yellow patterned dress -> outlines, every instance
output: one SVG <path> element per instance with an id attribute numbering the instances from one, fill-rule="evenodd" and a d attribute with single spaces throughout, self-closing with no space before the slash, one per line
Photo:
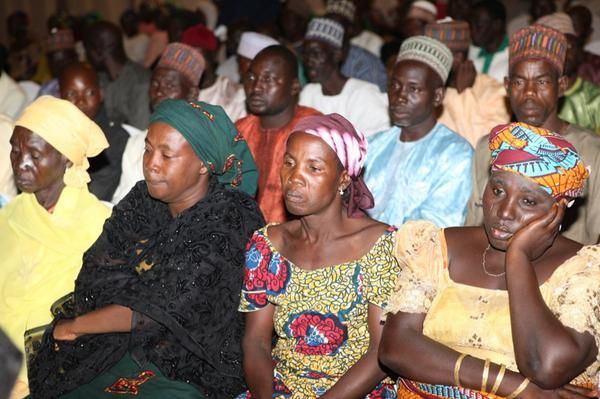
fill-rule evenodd
<path id="1" fill-rule="evenodd" d="M 369 302 L 383 308 L 396 284 L 399 268 L 393 254 L 395 228 L 390 228 L 380 237 L 367 254 L 357 260 L 310 271 L 298 267 L 284 257 L 274 248 L 267 235 L 268 225 L 254 234 L 247 247 L 243 289 L 239 311 L 244 312 L 259 311 L 269 303 L 275 305 L 274 326 L 278 339 L 272 354 L 275 363 L 274 390 L 273 398 L 314 398 L 322 395 L 363 356 L 369 346 L 368 315 Z M 393 382 L 386 379 L 367 398 L 396 398 L 396 391 Z M 251 398 L 250 393 L 244 393 L 239 398 Z"/>
<path id="2" fill-rule="evenodd" d="M 426 314 L 423 326 L 424 335 L 457 351 L 482 359 L 489 359 L 496 364 L 503 364 L 512 371 L 517 371 L 511 332 L 508 292 L 471 286 L 454 282 L 449 276 L 446 244 L 443 230 L 428 222 L 413 221 L 405 224 L 397 233 L 395 253 L 402 270 L 396 290 L 390 299 L 386 311 L 392 313 L 401 312 Z M 562 324 L 580 332 L 588 332 L 596 339 L 596 345 L 600 347 L 600 246 L 585 246 L 574 256 L 562 264 L 539 288 L 545 303 Z M 400 378 L 397 398 L 409 399 L 424 398 L 439 398 L 484 399 L 498 397 L 478 391 L 449 386 L 426 384 Z M 593 387 L 597 384 L 600 371 L 600 354 L 593 364 L 571 382 L 576 385 Z"/>

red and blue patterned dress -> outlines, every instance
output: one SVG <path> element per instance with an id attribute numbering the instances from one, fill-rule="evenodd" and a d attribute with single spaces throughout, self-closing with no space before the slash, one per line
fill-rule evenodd
<path id="1" fill-rule="evenodd" d="M 240 312 L 259 311 L 269 303 L 275 305 L 274 326 L 278 339 L 272 353 L 275 364 L 273 398 L 314 398 L 322 395 L 363 356 L 369 346 L 368 315 L 369 302 L 383 308 L 395 287 L 400 268 L 393 254 L 395 228 L 390 228 L 380 237 L 367 254 L 359 259 L 310 271 L 300 268 L 284 257 L 274 248 L 267 235 L 269 225 L 254 233 L 247 247 Z M 366 398 L 396 398 L 396 389 L 393 381 L 385 379 Z M 245 393 L 238 398 L 250 398 L 250 393 Z"/>

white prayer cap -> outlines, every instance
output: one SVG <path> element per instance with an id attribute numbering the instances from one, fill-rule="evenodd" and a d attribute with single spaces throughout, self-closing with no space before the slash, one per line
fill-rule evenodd
<path id="1" fill-rule="evenodd" d="M 251 60 L 261 51 L 265 48 L 270 46 L 280 44 L 277 40 L 269 36 L 255 32 L 244 32 L 241 36 L 237 51 L 237 54 Z"/>
<path id="2" fill-rule="evenodd" d="M 423 0 L 418 0 L 411 4 L 406 17 L 411 18 L 422 19 L 429 23 L 433 23 L 435 21 L 437 13 L 437 9 L 435 5 L 429 1 Z"/>
<path id="3" fill-rule="evenodd" d="M 452 67 L 453 57 L 451 50 L 445 44 L 438 40 L 425 36 L 414 36 L 407 39 L 402 43 L 396 62 L 407 60 L 412 60 L 421 62 L 428 66 L 441 78 L 442 82 L 446 82 Z"/>
<path id="4" fill-rule="evenodd" d="M 328 0 L 326 7 L 326 14 L 333 14 L 342 16 L 349 21 L 354 21 L 356 12 L 356 5 L 352 1 L 348 0 Z"/>
<path id="5" fill-rule="evenodd" d="M 328 44 L 336 48 L 341 49 L 343 45 L 344 29 L 342 25 L 332 19 L 324 18 L 314 18 L 309 23 L 305 37 L 306 40 L 317 40 Z"/>

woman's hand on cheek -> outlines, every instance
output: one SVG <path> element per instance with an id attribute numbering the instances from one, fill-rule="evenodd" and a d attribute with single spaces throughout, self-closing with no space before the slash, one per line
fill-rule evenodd
<path id="1" fill-rule="evenodd" d="M 522 253 L 531 261 L 535 260 L 545 252 L 553 243 L 560 230 L 560 224 L 563 218 L 566 207 L 566 200 L 561 200 L 560 202 L 554 203 L 549 211 L 541 217 L 531 221 L 517 232 L 510 240 L 507 252 L 518 252 Z"/>

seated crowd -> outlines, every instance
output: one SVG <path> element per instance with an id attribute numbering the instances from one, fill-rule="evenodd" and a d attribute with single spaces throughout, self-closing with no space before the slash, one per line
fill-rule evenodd
<path id="1" fill-rule="evenodd" d="M 569 4 L 562 13 L 551 0 L 531 0 L 531 21 L 510 31 L 504 4 L 498 0 L 392 1 L 394 6 L 355 0 L 202 1 L 190 9 L 164 5 L 125 10 L 118 24 L 86 17 L 52 16 L 45 46 L 40 50 L 28 30 L 27 14 L 15 12 L 6 20 L 11 42 L 0 59 L 0 399 L 43 398 L 326 398 L 477 399 L 600 398 L 600 136 L 599 56 L 586 51 L 593 17 L 585 6 Z"/>

